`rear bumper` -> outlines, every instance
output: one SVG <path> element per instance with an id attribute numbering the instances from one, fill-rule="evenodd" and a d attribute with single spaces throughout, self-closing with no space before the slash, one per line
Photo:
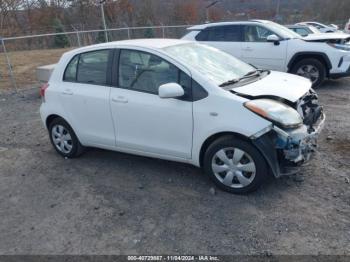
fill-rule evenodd
<path id="1" fill-rule="evenodd" d="M 288 175 L 296 172 L 301 165 L 309 161 L 312 155 L 316 150 L 318 137 L 324 126 L 326 117 L 323 113 L 311 132 L 305 125 L 297 129 L 289 131 L 286 131 L 274 126 L 270 132 L 258 138 L 253 140 L 253 144 L 258 148 L 265 158 L 271 169 L 275 177 L 279 177 L 283 175 Z"/>

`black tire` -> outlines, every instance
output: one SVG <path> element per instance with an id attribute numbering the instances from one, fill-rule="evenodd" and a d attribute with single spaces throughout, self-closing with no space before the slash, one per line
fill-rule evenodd
<path id="1" fill-rule="evenodd" d="M 313 88 L 320 86 L 324 81 L 326 77 L 327 73 L 326 72 L 326 67 L 322 62 L 317 59 L 311 58 L 307 58 L 299 61 L 294 65 L 293 66 L 290 73 L 303 76 L 309 79 L 313 82 L 312 85 Z M 300 68 L 301 70 L 307 66 L 311 66 L 318 70 L 319 76 L 316 81 L 314 81 L 307 76 L 299 74 L 298 72 Z"/>
<path id="2" fill-rule="evenodd" d="M 267 178 L 269 173 L 269 169 L 266 162 L 264 158 L 261 154 L 253 145 L 248 142 L 241 139 L 236 138 L 232 136 L 224 136 L 214 141 L 207 149 L 204 156 L 203 167 L 204 172 L 211 178 L 218 187 L 225 191 L 236 194 L 241 194 L 253 192 L 259 188 Z M 216 153 L 226 148 L 235 148 L 233 155 L 236 149 L 242 150 L 245 153 L 238 164 L 245 160 L 248 156 L 254 162 L 255 166 L 255 177 L 252 173 L 240 172 L 246 177 L 244 178 L 250 177 L 251 181 L 247 186 L 243 186 L 239 188 L 235 187 L 234 183 L 239 180 L 238 179 L 237 175 L 231 179 L 232 185 L 230 186 L 224 184 L 223 181 L 220 181 L 214 171 L 212 165 L 213 161 L 218 161 Z M 224 172 L 216 174 L 221 175 L 222 173 L 225 178 L 228 174 Z M 233 157 L 229 160 L 233 161 Z"/>
<path id="3" fill-rule="evenodd" d="M 81 144 L 74 131 L 71 127 L 64 119 L 60 118 L 55 118 L 49 125 L 48 129 L 49 133 L 50 140 L 54 148 L 60 155 L 64 157 L 71 158 L 77 157 L 83 153 L 85 149 L 85 147 L 81 145 Z M 65 131 L 66 129 L 65 136 L 68 132 L 72 140 L 69 142 L 69 146 L 71 146 L 71 148 L 68 153 L 68 149 L 67 148 L 67 152 L 64 152 L 59 149 L 59 146 L 54 143 L 54 139 L 53 130 L 54 128 L 57 132 L 58 130 L 58 126 L 63 126 Z"/>

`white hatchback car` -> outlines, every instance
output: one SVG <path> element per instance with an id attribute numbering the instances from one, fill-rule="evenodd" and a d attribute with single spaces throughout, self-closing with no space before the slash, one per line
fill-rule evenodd
<path id="1" fill-rule="evenodd" d="M 41 90 L 43 101 L 40 111 L 44 125 L 48 128 L 51 141 L 57 152 L 65 157 L 74 157 L 79 155 L 85 147 L 95 147 L 158 158 L 188 163 L 203 168 L 218 186 L 230 192 L 239 193 L 249 192 L 258 188 L 269 173 L 277 177 L 289 173 L 297 166 L 308 160 L 316 145 L 316 138 L 325 118 L 309 80 L 298 76 L 277 72 L 258 70 L 226 53 L 205 45 L 182 40 L 149 39 L 114 42 L 81 48 L 65 53 L 55 68 L 48 83 Z"/>

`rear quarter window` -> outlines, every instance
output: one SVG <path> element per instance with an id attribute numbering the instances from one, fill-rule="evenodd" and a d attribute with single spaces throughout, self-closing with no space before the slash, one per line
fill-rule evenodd
<path id="1" fill-rule="evenodd" d="M 242 40 L 242 26 L 240 25 L 227 25 L 223 26 L 219 26 L 211 27 L 201 31 L 196 37 L 197 42 L 198 41 L 202 41 L 223 42 L 241 42 Z"/>

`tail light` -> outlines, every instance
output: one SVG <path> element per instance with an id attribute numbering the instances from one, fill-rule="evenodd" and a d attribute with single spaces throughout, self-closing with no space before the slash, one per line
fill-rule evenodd
<path id="1" fill-rule="evenodd" d="M 47 83 L 43 84 L 40 88 L 40 95 L 44 102 L 45 102 L 45 95 L 46 89 L 50 86 L 48 85 L 50 84 Z"/>

